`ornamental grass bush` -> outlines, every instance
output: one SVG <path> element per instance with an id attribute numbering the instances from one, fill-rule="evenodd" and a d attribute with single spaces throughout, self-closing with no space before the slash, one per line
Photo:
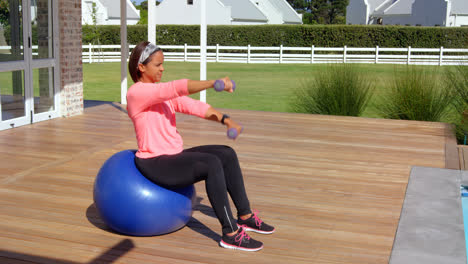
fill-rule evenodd
<path id="1" fill-rule="evenodd" d="M 408 120 L 431 121 L 437 122 L 445 120 L 450 110 L 454 97 L 453 89 L 442 81 L 432 70 L 428 70 L 422 67 L 409 66 L 405 66 L 401 72 L 398 68 L 394 70 L 393 81 L 390 87 L 381 98 L 379 105 L 379 110 L 383 118 Z"/>
<path id="2" fill-rule="evenodd" d="M 446 74 L 447 82 L 450 86 L 452 86 L 455 92 L 457 96 L 455 101 L 454 99 L 454 104 L 456 108 L 463 111 L 467 110 L 468 104 L 468 66 L 460 65 L 454 68 L 449 68 Z"/>
<path id="3" fill-rule="evenodd" d="M 329 115 L 354 116 L 361 116 L 368 104 L 372 96 L 374 88 L 372 81 L 364 77 L 362 73 L 357 68 L 358 66 L 351 64 L 335 64 L 328 65 L 326 70 L 309 79 L 302 81 L 301 85 L 294 91 L 294 95 L 292 96 L 291 107 L 291 112 Z"/>
<path id="4" fill-rule="evenodd" d="M 461 144 L 467 144 L 468 124 L 468 66 L 459 65 L 459 66 L 453 68 L 449 68 L 446 72 L 445 76 L 445 84 L 452 88 L 454 92 L 454 97 L 453 104 L 454 110 L 450 122 L 454 124 L 456 129 L 456 133 L 457 141 Z"/>

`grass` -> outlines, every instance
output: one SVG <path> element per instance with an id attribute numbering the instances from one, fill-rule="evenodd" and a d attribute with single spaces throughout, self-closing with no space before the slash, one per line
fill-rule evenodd
<path id="1" fill-rule="evenodd" d="M 300 86 L 302 82 L 327 70 L 327 65 L 321 64 L 254 64 L 220 63 L 207 63 L 208 79 L 214 79 L 228 75 L 236 81 L 237 88 L 234 94 L 218 93 L 211 89 L 207 93 L 207 100 L 213 107 L 263 111 L 284 112 L 290 111 L 289 103 L 295 89 Z M 84 92 L 84 99 L 89 100 L 120 101 L 120 63 L 100 63 L 98 64 L 83 64 Z M 373 78 L 375 87 L 373 97 L 368 107 L 362 116 L 369 117 L 381 117 L 378 110 L 380 98 L 385 95 L 385 91 L 389 89 L 394 72 L 405 71 L 405 66 L 378 64 L 356 64 L 357 71 Z M 199 79 L 199 63 L 191 62 L 164 62 L 165 70 L 162 81 L 167 81 L 184 78 Z M 435 74 L 442 75 L 441 69 L 449 66 L 418 66 L 433 70 Z M 132 80 L 128 76 L 128 86 L 132 85 Z M 193 98 L 200 98 L 196 94 Z"/>
<path id="2" fill-rule="evenodd" d="M 11 72 L 0 72 L 0 95 L 14 95 L 13 78 L 14 74 Z M 39 69 L 33 69 L 33 78 L 34 96 L 39 96 L 40 94 Z M 15 85 L 19 85 L 18 90 L 21 90 L 21 95 L 24 95 L 24 71 L 20 70 L 21 71 L 16 71 L 17 76 L 15 77 L 22 82 Z M 48 85 L 49 77 L 46 71 L 44 78 L 45 84 L 43 84 L 43 88 L 45 85 L 45 90 L 48 96 L 53 96 L 48 93 Z"/>
<path id="3" fill-rule="evenodd" d="M 458 95 L 458 99 L 455 103 L 456 107 L 461 111 L 468 110 L 468 67 L 460 65 L 449 70 L 446 75 L 446 80 L 454 89 Z"/>
<path id="4" fill-rule="evenodd" d="M 458 142 L 462 143 L 466 145 L 468 136 L 468 66 L 458 66 L 449 70 L 445 76 L 446 82 L 453 88 L 457 95 L 456 99 L 453 104 L 454 108 L 454 112 L 451 116 L 450 122 L 455 124 L 456 130 L 456 135 Z"/>
<path id="5" fill-rule="evenodd" d="M 317 66 L 310 67 L 302 65 L 297 67 L 289 65 L 266 65 L 244 64 L 214 63 L 209 63 L 207 67 L 208 74 L 207 79 L 216 79 L 221 77 L 228 76 L 236 81 L 237 87 L 236 92 L 232 94 L 222 93 L 218 93 L 213 90 L 207 90 L 207 100 L 212 106 L 220 108 L 230 108 L 254 110 L 285 112 L 288 108 L 288 103 L 286 99 L 291 95 L 291 88 L 296 87 L 298 81 L 310 73 L 310 71 L 316 72 L 321 68 Z M 84 99 L 112 101 L 120 101 L 120 65 L 117 63 L 105 63 L 101 64 L 83 64 L 84 86 Z M 164 62 L 165 70 L 162 81 L 168 81 L 185 78 L 194 79 L 199 79 L 199 63 Z M 133 83 L 129 76 L 129 86 Z M 197 94 L 194 98 L 200 98 Z"/>
<path id="6" fill-rule="evenodd" d="M 400 73 L 394 73 L 394 78 L 393 83 L 387 93 L 385 100 L 382 101 L 381 106 L 382 116 L 386 118 L 410 120 L 431 121 L 441 121 L 446 117 L 449 110 L 454 99 L 454 95 L 450 85 L 446 85 L 436 73 L 434 69 L 430 70 L 418 68 L 417 70 L 414 66 L 408 66 L 406 72 Z"/>
<path id="7" fill-rule="evenodd" d="M 347 64 L 333 64 L 327 66 L 327 70 L 319 73 L 302 83 L 299 89 L 296 89 L 295 93 L 291 101 L 292 112 L 330 115 L 353 116 L 361 116 L 368 104 L 373 94 L 372 89 L 374 88 L 373 81 L 369 76 L 365 77 L 363 73 L 355 65 Z"/>

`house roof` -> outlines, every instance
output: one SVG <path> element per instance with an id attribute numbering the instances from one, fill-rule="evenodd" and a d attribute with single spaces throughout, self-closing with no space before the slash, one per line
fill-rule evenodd
<path id="1" fill-rule="evenodd" d="M 373 13 L 376 14 L 384 14 L 384 11 L 389 7 L 394 4 L 394 3 L 399 0 L 386 0 L 382 2 L 377 6 L 376 6 Z"/>
<path id="2" fill-rule="evenodd" d="M 291 6 L 284 0 L 270 0 L 270 3 L 282 14 L 283 20 L 284 22 L 295 23 L 302 23 L 302 19 L 301 18 Z"/>
<path id="3" fill-rule="evenodd" d="M 99 0 L 103 5 L 103 6 L 107 8 L 108 16 L 110 18 L 120 18 L 120 3 L 119 1 L 111 0 Z M 136 9 L 133 5 L 129 0 L 127 0 L 127 19 L 139 19 L 140 17 Z"/>
<path id="4" fill-rule="evenodd" d="M 257 6 L 250 1 L 248 0 L 219 0 L 220 2 L 226 6 L 230 6 L 231 8 L 231 16 L 233 20 L 249 20 L 268 21 L 267 17 L 259 10 Z"/>
<path id="5" fill-rule="evenodd" d="M 468 5 L 467 0 L 452 0 L 452 8 L 451 13 L 454 14 L 468 14 Z"/>
<path id="6" fill-rule="evenodd" d="M 383 14 L 388 15 L 411 15 L 412 13 L 412 6 L 415 1 L 416 0 L 396 0 L 395 2 L 383 11 Z"/>
<path id="7" fill-rule="evenodd" d="M 372 13 L 373 12 L 384 3 L 392 0 L 367 0 L 368 5 L 370 9 L 369 11 Z"/>
<path id="8" fill-rule="evenodd" d="M 412 6 L 416 0 L 386 0 L 380 5 L 374 14 L 391 15 L 412 15 Z M 468 5 L 467 0 L 452 0 L 452 7 L 451 14 L 468 14 Z M 371 1 L 373 0 L 368 0 Z"/>

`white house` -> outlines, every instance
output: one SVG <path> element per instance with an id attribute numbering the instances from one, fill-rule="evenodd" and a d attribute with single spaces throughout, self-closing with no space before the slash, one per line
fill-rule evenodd
<path id="1" fill-rule="evenodd" d="M 399 25 L 442 26 L 451 27 L 468 26 L 468 0 L 350 0 L 347 10 L 347 15 L 346 20 L 347 24 L 371 24 L 394 25 Z"/>
<path id="2" fill-rule="evenodd" d="M 466 0 L 452 0 L 448 22 L 446 24 L 449 26 L 468 26 L 468 1 Z"/>
<path id="3" fill-rule="evenodd" d="M 93 23 L 93 3 L 95 7 L 96 23 L 98 25 L 120 25 L 120 2 L 113 0 L 82 0 L 82 24 L 85 25 L 85 24 L 92 25 Z M 135 25 L 139 21 L 140 17 L 140 11 L 136 9 L 131 0 L 127 0 L 127 25 Z"/>
<path id="4" fill-rule="evenodd" d="M 248 25 L 271 24 L 302 24 L 302 16 L 296 13 L 294 9 L 288 4 L 286 0 L 206 0 L 207 25 Z M 167 0 L 160 3 L 156 8 L 156 24 L 200 24 L 200 0 Z"/>

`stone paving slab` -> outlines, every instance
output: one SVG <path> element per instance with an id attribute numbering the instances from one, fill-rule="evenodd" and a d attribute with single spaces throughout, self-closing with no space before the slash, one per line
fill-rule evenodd
<path id="1" fill-rule="evenodd" d="M 468 171 L 421 167 L 413 167 L 410 175 L 399 223 L 389 264 L 416 264 L 420 263 L 429 264 L 467 264 L 462 207 L 460 192 L 460 186 L 464 183 L 468 183 Z"/>

